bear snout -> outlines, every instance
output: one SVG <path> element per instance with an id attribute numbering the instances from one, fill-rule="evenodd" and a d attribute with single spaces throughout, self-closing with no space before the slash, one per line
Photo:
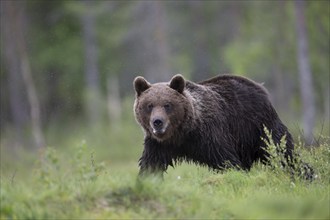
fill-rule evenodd
<path id="1" fill-rule="evenodd" d="M 153 126 L 156 128 L 162 127 L 163 125 L 163 120 L 161 119 L 157 119 L 153 120 Z"/>
<path id="2" fill-rule="evenodd" d="M 150 125 L 152 128 L 152 133 L 155 135 L 163 135 L 166 131 L 167 127 L 167 123 L 166 122 L 163 118 L 157 117 L 158 118 L 154 118 L 150 121 Z"/>

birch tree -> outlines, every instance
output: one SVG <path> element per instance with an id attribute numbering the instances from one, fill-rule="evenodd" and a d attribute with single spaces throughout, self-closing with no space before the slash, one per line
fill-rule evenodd
<path id="1" fill-rule="evenodd" d="M 85 91 L 86 99 L 86 105 L 87 115 L 90 123 L 94 125 L 100 122 L 101 110 L 101 105 L 100 107 L 101 99 L 100 84 L 98 64 L 98 49 L 97 45 L 96 36 L 95 19 L 96 17 L 93 6 L 94 2 L 92 1 L 83 1 L 85 10 L 81 16 L 81 20 L 83 31 L 83 37 L 85 53 L 85 77 L 86 87 Z"/>
<path id="2" fill-rule="evenodd" d="M 13 63 L 8 63 L 12 69 L 10 73 L 13 77 L 17 77 L 17 72 L 21 75 L 26 90 L 28 102 L 30 106 L 29 112 L 30 112 L 31 123 L 32 133 L 36 147 L 40 149 L 41 148 L 45 147 L 45 141 L 43 133 L 41 127 L 41 117 L 40 106 L 38 97 L 31 70 L 27 48 L 26 40 L 24 36 L 25 24 L 26 19 L 25 14 L 25 7 L 24 3 L 15 1 L 4 1 L 1 5 L 6 12 L 5 23 L 4 22 L 5 33 L 6 49 L 6 53 L 8 57 Z M 12 108 L 13 112 L 20 111 L 20 107 L 16 102 Z M 14 88 L 12 92 L 16 92 L 15 90 L 19 90 L 22 88 Z M 14 66 L 12 65 L 18 65 L 18 69 Z M 16 62 L 15 58 L 11 56 L 16 56 Z M 13 114 L 19 114 L 18 112 Z"/>
<path id="3" fill-rule="evenodd" d="M 297 59 L 299 74 L 300 84 L 300 88 L 302 103 L 304 138 L 307 145 L 312 144 L 313 140 L 313 131 L 315 123 L 315 104 L 314 95 L 313 82 L 311 70 L 309 57 L 308 42 L 308 38 L 306 29 L 305 6 L 305 1 L 296 0 L 295 3 L 296 33 L 297 35 Z"/>

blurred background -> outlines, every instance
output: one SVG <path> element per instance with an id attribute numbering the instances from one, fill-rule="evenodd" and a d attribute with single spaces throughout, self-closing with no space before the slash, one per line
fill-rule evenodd
<path id="1" fill-rule="evenodd" d="M 70 1 L 66 0 L 48 1 L 11 1 L 1 0 L 1 64 L 0 81 L 1 93 L 0 97 L 1 111 L 0 121 L 1 127 L 1 158 L 20 155 L 50 146 L 68 151 L 74 146 L 84 143 L 97 149 L 99 156 L 113 160 L 137 159 L 142 150 L 143 134 L 134 119 L 133 112 L 134 92 L 131 81 L 138 75 L 143 75 L 149 82 L 168 81 L 174 74 L 181 73 L 189 80 L 198 81 L 223 73 L 232 73 L 248 77 L 263 84 L 268 89 L 273 103 L 281 118 L 296 137 L 300 135 L 307 144 L 312 144 L 315 136 L 320 132 L 329 136 L 329 31 L 329 1 L 147 1 Z"/>

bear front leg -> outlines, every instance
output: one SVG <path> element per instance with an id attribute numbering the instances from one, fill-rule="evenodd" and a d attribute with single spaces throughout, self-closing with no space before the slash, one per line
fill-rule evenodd
<path id="1" fill-rule="evenodd" d="M 157 176 L 163 177 L 163 172 L 166 171 L 165 166 L 155 161 L 151 159 L 153 158 L 147 157 L 144 153 L 140 159 L 139 164 L 140 168 L 139 173 L 139 177 L 144 177 L 152 175 Z"/>
<path id="2" fill-rule="evenodd" d="M 172 164 L 172 158 L 168 152 L 168 147 L 164 147 L 159 143 L 151 139 L 146 138 L 148 139 L 145 140 L 143 153 L 139 161 L 140 170 L 139 172 L 139 176 L 146 176 L 151 174 L 154 175 L 158 175 L 163 176 L 163 174 L 167 169 L 168 165 L 174 166 Z"/>

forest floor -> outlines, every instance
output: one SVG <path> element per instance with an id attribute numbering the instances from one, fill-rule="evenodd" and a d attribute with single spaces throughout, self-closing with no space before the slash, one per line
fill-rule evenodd
<path id="1" fill-rule="evenodd" d="M 153 176 L 137 183 L 138 166 L 137 161 L 141 148 L 122 150 L 127 145 L 136 145 L 137 138 L 129 139 L 125 138 L 113 143 L 115 147 L 109 147 L 110 151 L 103 151 L 98 148 L 93 149 L 87 146 L 89 142 L 84 140 L 79 142 L 76 146 L 68 149 L 50 147 L 37 156 L 24 154 L 24 159 L 9 159 L 2 147 L 1 164 L 1 174 L 0 215 L 1 219 L 154 219 L 159 218 L 196 219 L 329 219 L 330 189 L 330 153 L 329 138 L 323 138 L 320 142 L 319 147 L 311 149 L 300 149 L 301 158 L 315 168 L 315 179 L 311 181 L 301 179 L 297 175 L 293 176 L 278 166 L 273 167 L 257 164 L 248 172 L 231 169 L 218 173 L 209 170 L 205 167 L 184 163 L 174 168 L 169 168 L 163 180 Z M 142 132 L 138 131 L 136 135 L 140 137 Z M 122 156 L 117 159 L 120 151 Z"/>

